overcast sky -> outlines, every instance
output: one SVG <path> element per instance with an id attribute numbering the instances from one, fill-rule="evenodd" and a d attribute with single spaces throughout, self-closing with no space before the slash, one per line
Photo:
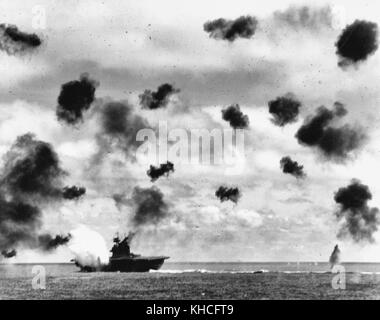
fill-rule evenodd
<path id="1" fill-rule="evenodd" d="M 94 168 L 93 160 L 99 149 L 97 138 L 99 123 L 94 115 L 96 106 L 84 115 L 84 123 L 74 128 L 56 120 L 57 99 L 62 84 L 76 79 L 85 72 L 98 81 L 97 98 L 127 100 L 153 127 L 160 120 L 166 120 L 171 128 L 204 129 L 229 128 L 229 124 L 221 118 L 221 109 L 237 102 L 250 121 L 245 140 L 245 154 L 236 173 L 228 173 L 225 166 L 199 165 L 175 165 L 175 172 L 153 183 L 162 191 L 171 211 L 171 217 L 154 228 L 148 228 L 135 237 L 132 250 L 137 253 L 168 255 L 174 260 L 197 261 L 327 261 L 335 244 L 340 243 L 343 259 L 347 261 L 380 261 L 380 234 L 375 234 L 376 243 L 355 243 L 349 239 L 337 239 L 339 224 L 334 214 L 337 209 L 333 194 L 356 178 L 369 187 L 373 196 L 370 207 L 380 207 L 380 129 L 378 125 L 380 114 L 380 54 L 375 54 L 356 66 L 345 69 L 338 67 L 335 42 L 345 26 L 358 18 L 380 23 L 379 6 L 376 1 L 308 1 L 318 20 L 291 23 L 285 19 L 278 19 L 279 14 L 309 3 L 298 1 L 250 0 L 220 1 L 124 1 L 4 1 L 0 2 L 0 21 L 17 25 L 20 30 L 37 33 L 43 40 L 42 46 L 30 54 L 11 56 L 0 50 L 0 154 L 4 154 L 19 135 L 29 132 L 35 133 L 37 138 L 52 144 L 67 172 L 66 183 L 86 186 L 87 194 L 78 201 L 55 204 L 44 207 L 44 229 L 64 234 L 80 225 L 86 225 L 100 233 L 110 245 L 115 232 L 127 232 L 132 229 L 128 222 L 133 210 L 128 201 L 135 186 L 148 187 L 153 185 L 146 173 L 148 164 L 132 159 L 119 150 L 114 150 Z M 295 134 L 306 118 L 322 105 L 330 108 L 336 100 L 343 103 L 348 111 L 345 122 L 365 128 L 368 138 L 365 144 L 345 162 L 326 160 L 317 149 L 298 144 Z M 238 39 L 232 42 L 210 38 L 203 28 L 204 22 L 218 18 L 235 19 L 242 15 L 251 15 L 257 18 L 259 25 L 253 37 Z M 268 101 L 289 92 L 293 93 L 302 103 L 299 120 L 282 128 L 274 125 L 268 110 Z M 140 110 L 138 96 L 146 89 L 154 90 L 163 83 L 171 83 L 181 91 L 170 100 L 168 107 L 158 110 Z M 20 252 L 19 261 L 68 261 L 71 257 L 69 250 L 63 247 L 49 256 L 30 251 Z M 302 180 L 282 173 L 279 159 L 289 155 L 303 166 L 308 176 Z M 230 201 L 220 202 L 215 195 L 216 188 L 223 184 L 240 187 L 242 195 L 237 205 Z M 46 29 L 33 29 L 33 9 L 37 5 L 46 10 Z M 126 198 L 126 205 L 118 206 L 114 199 L 115 193 Z"/>

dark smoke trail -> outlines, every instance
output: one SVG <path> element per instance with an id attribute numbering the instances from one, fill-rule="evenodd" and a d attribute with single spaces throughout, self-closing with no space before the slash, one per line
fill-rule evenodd
<path id="1" fill-rule="evenodd" d="M 164 175 L 168 176 L 170 172 L 174 172 L 174 164 L 168 161 L 167 162 L 167 163 L 162 164 L 158 167 L 151 165 L 149 170 L 147 171 L 147 175 L 150 177 L 152 182 L 156 181 L 158 178 Z"/>
<path id="2" fill-rule="evenodd" d="M 291 123 L 297 121 L 301 105 L 301 104 L 294 96 L 294 95 L 290 93 L 281 97 L 277 97 L 276 99 L 268 102 L 269 111 L 273 116 L 272 122 L 279 126 L 284 126 Z"/>
<path id="3" fill-rule="evenodd" d="M 1 251 L 1 255 L 5 258 L 7 259 L 10 258 L 15 257 L 17 255 L 17 251 L 14 249 L 10 250 L 7 250 L 9 251 L 5 250 Z"/>
<path id="4" fill-rule="evenodd" d="M 355 64 L 362 61 L 365 61 L 368 57 L 376 52 L 378 48 L 378 27 L 376 23 L 360 20 L 356 20 L 355 22 L 345 28 L 337 40 L 336 45 L 337 50 L 336 52 L 340 60 L 338 64 L 340 67 L 344 67 Z"/>
<path id="5" fill-rule="evenodd" d="M 58 98 L 58 104 L 56 112 L 57 117 L 59 121 L 63 121 L 70 125 L 74 125 L 78 123 L 83 121 L 83 113 L 88 110 L 95 99 L 95 91 L 99 84 L 98 82 L 90 78 L 88 74 L 85 73 L 81 75 L 79 80 L 70 81 L 66 83 L 61 86 L 61 91 Z"/>
<path id="6" fill-rule="evenodd" d="M 157 90 L 157 91 L 146 90 L 140 95 L 139 96 L 142 107 L 146 109 L 156 109 L 164 107 L 166 107 L 169 101 L 170 96 L 176 93 L 180 92 L 180 90 L 175 88 L 170 84 L 166 83 L 161 85 L 160 85 Z"/>
<path id="7" fill-rule="evenodd" d="M 77 199 L 84 195 L 86 192 L 86 188 L 82 187 L 73 186 L 71 187 L 65 187 L 62 192 L 62 195 L 64 199 L 72 200 L 73 199 Z"/>
<path id="8" fill-rule="evenodd" d="M 53 250 L 62 245 L 63 245 L 67 244 L 70 240 L 71 239 L 71 235 L 69 234 L 65 236 L 61 235 L 57 235 L 53 237 L 49 234 L 38 235 L 38 240 L 37 247 L 45 251 L 49 251 Z"/>
<path id="9" fill-rule="evenodd" d="M 244 38 L 249 39 L 255 34 L 258 24 L 257 18 L 250 16 L 242 16 L 234 20 L 228 20 L 221 18 L 211 21 L 206 22 L 203 27 L 205 32 L 209 33 L 210 38 L 226 40 L 232 42 L 238 38 Z"/>
<path id="10" fill-rule="evenodd" d="M 370 208 L 368 205 L 368 201 L 372 199 L 372 195 L 367 186 L 362 184 L 357 180 L 352 180 L 349 186 L 339 189 L 335 194 L 334 200 L 340 205 L 340 209 L 336 213 L 337 219 L 345 221 L 337 237 L 344 237 L 348 235 L 352 237 L 355 242 L 365 241 L 374 242 L 373 234 L 377 231 L 380 221 L 378 208 Z"/>
<path id="11" fill-rule="evenodd" d="M 5 162 L 1 177 L 1 187 L 16 198 L 32 196 L 39 196 L 43 198 L 57 198 L 61 196 L 62 182 L 62 178 L 67 174 L 60 166 L 58 156 L 50 144 L 36 139 L 34 135 L 30 134 L 25 134 L 18 137 L 16 141 L 4 157 Z"/>
<path id="12" fill-rule="evenodd" d="M 38 35 L 26 33 L 21 31 L 14 25 L 0 24 L 0 50 L 5 51 L 9 55 L 19 54 L 29 52 L 35 49 L 41 45 L 42 41 Z"/>
<path id="13" fill-rule="evenodd" d="M 298 162 L 294 161 L 289 157 L 283 157 L 280 162 L 280 165 L 284 174 L 290 174 L 297 178 L 304 178 L 306 175 L 303 170 L 303 166 L 299 165 Z"/>
<path id="14" fill-rule="evenodd" d="M 347 124 L 339 127 L 333 127 L 334 122 L 342 118 L 348 113 L 342 104 L 336 103 L 333 111 L 322 106 L 318 108 L 316 113 L 314 116 L 307 118 L 296 134 L 299 143 L 305 145 L 318 148 L 326 158 L 338 160 L 344 160 L 350 156 L 354 151 L 360 147 L 365 140 L 366 137 L 360 128 L 355 128 L 348 125 Z"/>
<path id="15" fill-rule="evenodd" d="M 222 111 L 222 117 L 225 121 L 229 122 L 231 127 L 235 129 L 241 129 L 248 128 L 249 126 L 249 120 L 248 116 L 243 114 L 240 110 L 240 106 L 237 104 L 230 106 L 223 110 Z"/>
<path id="16" fill-rule="evenodd" d="M 338 246 L 339 245 L 335 245 L 333 252 L 332 251 L 331 255 L 329 259 L 329 262 L 331 266 L 331 268 L 340 263 L 340 256 L 341 252 Z"/>
<path id="17" fill-rule="evenodd" d="M 237 203 L 239 199 L 241 196 L 240 191 L 237 187 L 235 188 L 229 188 L 224 186 L 220 186 L 215 193 L 216 197 L 218 197 L 219 198 L 221 202 L 227 201 L 229 200 L 235 203 Z"/>
<path id="18" fill-rule="evenodd" d="M 150 188 L 143 188 L 135 187 L 132 195 L 132 199 L 134 203 L 135 207 L 135 212 L 133 218 L 133 222 L 136 227 L 144 225 L 152 224 L 156 224 L 158 223 L 169 215 L 168 204 L 165 202 L 163 193 L 156 187 L 154 186 Z"/>

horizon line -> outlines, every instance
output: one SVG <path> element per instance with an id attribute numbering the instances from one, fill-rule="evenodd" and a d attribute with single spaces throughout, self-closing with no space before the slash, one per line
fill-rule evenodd
<path id="1" fill-rule="evenodd" d="M 297 264 L 303 264 L 307 263 L 312 264 L 321 264 L 319 263 L 327 264 L 331 264 L 327 261 L 169 261 L 165 263 L 176 263 L 178 264 L 183 263 L 196 264 L 196 263 L 200 264 L 204 263 L 205 264 L 227 264 L 238 263 L 247 264 L 251 263 L 262 264 L 278 263 Z M 0 262 L 0 265 L 28 265 L 45 264 L 45 265 L 52 264 L 50 265 L 56 264 L 60 264 L 75 265 L 75 263 L 66 261 L 62 262 L 44 262 L 38 261 L 36 262 Z M 380 261 L 345 261 L 338 264 L 350 264 L 354 263 L 359 264 L 380 264 Z"/>

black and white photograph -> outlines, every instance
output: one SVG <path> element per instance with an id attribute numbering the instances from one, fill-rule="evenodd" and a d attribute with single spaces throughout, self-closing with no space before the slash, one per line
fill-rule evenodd
<path id="1" fill-rule="evenodd" d="M 221 300 L 379 300 L 380 296 L 380 68 L 379 40 L 380 2 L 371 0 L 265 0 L 194 0 L 190 1 L 168 0 L 0 0 L 0 300 L 155 300 L 142 312 L 154 319 L 170 319 L 199 314 L 194 308 L 161 307 L 160 301 L 204 301 L 199 313 L 221 318 L 237 311 L 232 303 L 212 304 Z"/>

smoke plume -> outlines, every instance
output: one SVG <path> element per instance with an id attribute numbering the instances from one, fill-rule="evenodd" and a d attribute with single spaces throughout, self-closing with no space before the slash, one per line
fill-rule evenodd
<path id="1" fill-rule="evenodd" d="M 228 20 L 221 18 L 211 21 L 206 22 L 203 27 L 205 32 L 209 33 L 210 38 L 225 40 L 232 42 L 239 38 L 244 38 L 249 39 L 255 34 L 258 24 L 257 18 L 250 16 L 242 16 L 234 20 Z"/>
<path id="2" fill-rule="evenodd" d="M 66 83 L 61 86 L 61 91 L 58 98 L 58 104 L 56 112 L 57 117 L 59 121 L 62 121 L 70 125 L 74 125 L 80 123 L 78 122 L 83 122 L 83 113 L 88 110 L 95 99 L 95 91 L 99 84 L 98 82 L 90 78 L 88 74 L 85 73 L 81 75 L 79 80 L 70 81 Z"/>
<path id="3" fill-rule="evenodd" d="M 229 188 L 224 186 L 220 186 L 215 193 L 216 197 L 218 197 L 219 198 L 221 202 L 227 201 L 229 200 L 235 203 L 237 203 L 239 199 L 241 196 L 240 191 L 237 187 L 235 188 Z"/>
<path id="4" fill-rule="evenodd" d="M 336 121 L 344 117 L 348 113 L 341 103 L 335 103 L 334 109 L 330 110 L 322 106 L 318 108 L 315 115 L 307 118 L 296 134 L 299 143 L 308 146 L 317 148 L 327 158 L 338 160 L 344 160 L 349 157 L 352 153 L 360 147 L 364 141 L 366 137 L 360 128 L 353 127 L 347 124 L 340 126 L 333 126 Z"/>
<path id="5" fill-rule="evenodd" d="M 225 121 L 229 122 L 231 127 L 235 129 L 241 129 L 248 128 L 249 126 L 249 120 L 248 116 L 243 114 L 240 110 L 240 106 L 237 104 L 230 106 L 223 110 L 222 111 L 222 117 Z"/>
<path id="6" fill-rule="evenodd" d="M 26 244 L 33 243 L 36 239 L 38 231 L 42 224 L 41 219 L 41 213 L 39 208 L 19 201 L 8 201 L 0 197 L 0 250 L 9 250 L 21 244 Z"/>
<path id="7" fill-rule="evenodd" d="M 298 162 L 294 161 L 289 157 L 283 157 L 280 162 L 281 170 L 282 168 L 283 173 L 288 174 L 290 174 L 297 178 L 304 178 L 306 175 L 303 170 L 303 166 L 299 165 Z"/>
<path id="8" fill-rule="evenodd" d="M 133 106 L 126 102 L 116 102 L 112 101 L 104 104 L 101 108 L 101 112 L 100 112 L 102 132 L 98 137 L 98 143 L 103 152 L 108 152 L 111 144 L 115 144 L 118 148 L 122 150 L 127 154 L 131 154 L 131 151 L 135 150 L 142 142 L 137 141 L 136 136 L 139 130 L 143 129 L 150 128 L 149 123 L 139 115 L 135 113 Z"/>
<path id="9" fill-rule="evenodd" d="M 361 20 L 357 20 L 345 28 L 339 37 L 336 43 L 337 54 L 339 58 L 338 66 L 343 67 L 355 64 L 366 60 L 368 57 L 376 52 L 378 48 L 378 27 L 376 23 Z"/>
<path id="10" fill-rule="evenodd" d="M 59 236 L 54 237 L 49 234 L 39 234 L 39 231 L 42 225 L 42 214 L 39 208 L 30 204 L 19 201 L 15 201 L 0 199 L 0 250 L 7 252 L 15 249 L 10 249 L 12 248 L 20 246 L 46 251 L 50 251 L 57 248 L 58 246 L 66 244 L 70 240 L 70 236 Z"/>
<path id="11" fill-rule="evenodd" d="M 352 180 L 350 184 L 346 187 L 340 188 L 335 194 L 334 200 L 341 206 L 336 213 L 337 220 L 343 220 L 343 224 L 338 234 L 339 237 L 351 236 L 355 242 L 365 241 L 374 242 L 373 234 L 377 231 L 380 222 L 379 215 L 379 208 L 370 208 L 368 205 L 368 201 L 372 199 L 372 195 L 368 187 L 357 180 Z"/>
<path id="12" fill-rule="evenodd" d="M 168 161 L 167 162 L 167 163 L 162 164 L 158 167 L 151 165 L 149 170 L 147 171 L 147 175 L 150 177 L 152 182 L 156 181 L 159 178 L 164 175 L 168 176 L 170 172 L 174 172 L 174 164 Z"/>
<path id="13" fill-rule="evenodd" d="M 66 174 L 64 170 L 60 167 L 60 163 L 57 155 L 50 144 L 38 140 L 31 134 L 26 134 L 17 138 L 15 143 L 11 147 L 4 157 L 4 165 L 1 171 L 0 182 L 1 195 L 0 198 L 0 251 L 7 251 L 12 250 L 20 246 L 34 249 L 51 250 L 67 242 L 69 238 L 58 236 L 55 238 L 48 234 L 40 234 L 39 231 L 42 226 L 42 214 L 40 209 L 35 203 L 42 204 L 50 201 L 62 199 L 62 179 Z"/>
<path id="14" fill-rule="evenodd" d="M 329 264 L 330 262 L 331 267 L 333 267 L 338 264 L 340 263 L 340 258 L 341 252 L 338 246 L 339 245 L 335 245 L 335 246 L 332 253 L 331 254 L 329 260 Z"/>
<path id="15" fill-rule="evenodd" d="M 83 187 L 71 186 L 73 187 L 65 187 L 63 190 L 63 191 L 62 195 L 64 199 L 72 200 L 73 199 L 77 199 L 84 195 L 86 193 L 86 189 Z"/>
<path id="16" fill-rule="evenodd" d="M 156 187 L 154 186 L 150 188 L 145 188 L 135 187 L 132 196 L 132 198 L 135 208 L 133 219 L 133 224 L 137 227 L 145 225 L 154 225 L 158 223 L 169 215 L 168 204 L 165 202 L 163 193 Z"/>
<path id="17" fill-rule="evenodd" d="M 294 96 L 294 95 L 290 93 L 281 97 L 277 97 L 276 99 L 268 102 L 269 111 L 273 116 L 272 122 L 277 125 L 281 127 L 294 122 L 297 121 L 301 105 L 301 104 Z"/>
<path id="18" fill-rule="evenodd" d="M 169 101 L 170 96 L 176 93 L 180 92 L 180 90 L 175 88 L 170 84 L 166 83 L 161 85 L 160 85 L 156 91 L 146 90 L 140 96 L 139 94 L 140 102 L 141 106 L 146 109 L 152 109 L 150 110 L 166 107 Z"/>
<path id="19" fill-rule="evenodd" d="M 12 147 L 6 154 L 4 159 L 5 163 L 2 171 L 1 182 L 1 188 L 12 195 L 15 198 L 21 198 L 38 196 L 42 198 L 48 198 L 61 197 L 62 189 L 62 178 L 67 174 L 60 166 L 58 156 L 50 144 L 36 139 L 34 135 L 29 133 L 18 137 Z"/>
<path id="20" fill-rule="evenodd" d="M 40 38 L 37 34 L 31 34 L 20 31 L 17 26 L 13 25 L 5 24 L 0 24 L 0 49 L 10 55 L 20 54 L 29 52 L 36 49 L 42 44 L 42 40 Z"/>

